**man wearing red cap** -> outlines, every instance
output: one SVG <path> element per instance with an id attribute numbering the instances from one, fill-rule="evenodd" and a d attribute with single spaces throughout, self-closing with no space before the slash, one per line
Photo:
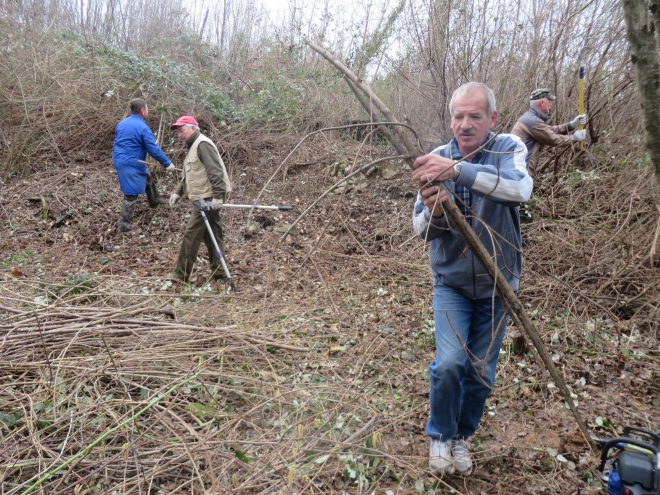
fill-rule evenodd
<path id="1" fill-rule="evenodd" d="M 198 122 L 192 116 L 181 116 L 170 128 L 177 131 L 177 139 L 188 146 L 188 152 L 183 164 L 183 178 L 174 194 L 170 198 L 169 203 L 172 208 L 183 196 L 192 201 L 204 200 L 211 203 L 213 209 L 206 214 L 214 235 L 223 254 L 225 250 L 220 212 L 226 193 L 232 191 L 228 175 L 221 157 L 214 143 L 200 132 Z M 217 255 L 212 241 L 201 214 L 197 209 L 193 209 L 182 242 L 174 277 L 185 282 L 189 281 L 201 242 L 203 241 L 207 248 L 213 277 L 219 279 L 225 276 L 220 260 Z"/>

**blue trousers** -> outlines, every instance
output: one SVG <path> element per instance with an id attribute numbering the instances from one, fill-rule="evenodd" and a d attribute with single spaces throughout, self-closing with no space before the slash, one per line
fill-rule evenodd
<path id="1" fill-rule="evenodd" d="M 430 437 L 443 440 L 467 438 L 474 434 L 482 418 L 486 401 L 494 385 L 495 371 L 508 317 L 499 299 L 470 299 L 447 286 L 434 286 L 433 306 L 435 319 L 436 359 L 429 365 L 430 385 L 430 416 L 426 428 L 426 434 Z"/>

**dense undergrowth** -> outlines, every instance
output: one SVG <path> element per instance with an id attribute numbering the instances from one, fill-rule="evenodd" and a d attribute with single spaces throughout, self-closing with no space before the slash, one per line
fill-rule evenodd
<path id="1" fill-rule="evenodd" d="M 553 384 L 531 354 L 514 354 L 509 333 L 501 356 L 496 385 L 483 424 L 473 440 L 478 466 L 474 478 L 438 478 L 428 471 L 423 427 L 428 408 L 428 367 L 434 348 L 430 282 L 425 244 L 413 234 L 410 223 L 413 192 L 404 167 L 394 162 L 357 179 L 309 213 L 286 239 L 281 236 L 302 209 L 338 179 L 335 172 L 353 162 L 358 143 L 319 136 L 296 152 L 285 180 L 279 173 L 268 187 L 267 202 L 294 204 L 293 214 L 256 215 L 257 231 L 247 228 L 244 213 L 231 211 L 225 217 L 229 262 L 240 291 L 229 295 L 221 282 L 206 283 L 208 267 L 200 261 L 193 285 L 182 287 L 168 282 L 187 210 L 138 210 L 140 235 L 127 240 L 113 233 L 119 200 L 114 177 L 103 164 L 55 169 L 8 181 L 4 188 L 13 205 L 10 236 L 2 240 L 2 389 L 0 397 L 3 454 L 1 474 L 7 493 L 19 493 L 67 460 L 74 463 L 43 481 L 48 493 L 252 493 L 459 493 L 565 493 L 567 486 L 581 493 L 599 493 L 596 453 L 590 452 Z M 598 159 L 540 177 L 524 231 L 525 270 L 520 295 L 595 436 L 612 437 L 626 425 L 658 430 L 658 253 L 652 249 L 658 231 L 657 188 L 648 165 L 629 157 L 612 158 L 612 148 Z M 233 202 L 250 202 L 295 143 L 261 136 L 250 143 L 271 142 L 267 148 L 254 148 L 231 167 L 235 187 Z M 386 146 L 363 147 L 359 163 L 388 153 Z M 160 393 L 200 371 L 195 379 L 150 405 Z M 53 218 L 44 218 L 39 196 L 44 194 Z M 160 175 L 161 188 L 171 190 L 175 179 Z M 72 211 L 72 215 L 54 226 L 58 211 Z"/>
<path id="2" fill-rule="evenodd" d="M 477 458 L 476 476 L 439 478 L 429 471 L 423 427 L 428 407 L 428 367 L 434 348 L 430 282 L 426 246 L 411 232 L 410 217 L 414 192 L 403 163 L 389 162 L 360 175 L 314 208 L 286 238 L 282 234 L 302 211 L 351 168 L 393 153 L 388 146 L 333 132 L 318 134 L 301 146 L 263 192 L 262 202 L 294 205 L 292 214 L 256 214 L 249 224 L 244 212 L 228 211 L 224 218 L 230 264 L 240 291 L 229 295 L 221 282 L 207 282 L 208 267 L 200 260 L 193 284 L 179 287 L 169 280 L 188 210 L 138 209 L 139 234 L 127 239 L 114 233 L 120 197 L 110 159 L 114 125 L 126 114 L 130 97 L 146 97 L 151 109 L 149 123 L 168 154 L 179 161 L 185 152 L 173 143 L 168 124 L 181 114 L 194 114 L 221 149 L 235 188 L 230 201 L 250 204 L 281 162 L 308 131 L 365 118 L 343 80 L 303 47 L 303 31 L 273 33 L 261 39 L 237 34 L 225 47 L 201 37 L 200 29 L 153 27 L 143 36 L 78 29 L 73 21 L 26 22 L 39 16 L 13 15 L 5 1 L 0 26 L 0 222 L 0 483 L 4 493 L 22 493 L 43 477 L 43 493 L 109 494 L 150 493 L 522 493 L 599 493 L 595 457 L 579 434 L 555 386 L 530 353 L 514 354 L 509 328 L 485 419 L 473 442 Z M 595 436 L 613 437 L 626 425 L 658 430 L 660 292 L 658 288 L 660 214 L 657 185 L 642 146 L 636 96 L 616 5 L 605 1 L 584 12 L 570 2 L 547 16 L 493 2 L 497 20 L 485 25 L 477 2 L 458 3 L 427 24 L 413 4 L 386 13 L 377 29 L 365 22 L 363 47 L 334 47 L 366 78 L 394 111 L 418 130 L 427 149 L 448 138 L 446 104 L 454 86 L 468 79 L 483 79 L 497 90 L 500 112 L 498 131 L 506 132 L 526 106 L 530 87 L 546 84 L 558 93 L 556 124 L 575 116 L 574 54 L 588 22 L 592 45 L 587 91 L 590 136 L 585 153 L 572 150 L 542 153 L 533 197 L 523 212 L 525 266 L 520 295 Z M 174 189 L 176 178 L 155 173 L 164 194 Z M 382 47 L 397 35 L 397 57 Z M 200 372 L 194 379 L 162 397 L 158 396 Z M 401 36 L 401 21 L 411 38 Z"/>
<path id="3" fill-rule="evenodd" d="M 211 135 L 228 135 L 249 129 L 283 133 L 338 124 L 350 117 L 350 105 L 328 113 L 321 106 L 320 94 L 335 86 L 338 98 L 350 101 L 340 79 L 326 70 L 294 71 L 287 52 L 274 56 L 273 66 L 281 61 L 283 68 L 272 70 L 268 68 L 245 81 L 219 66 L 210 48 L 202 46 L 190 47 L 187 58 L 182 54 L 180 58 L 143 54 L 98 42 L 91 42 L 72 31 L 46 35 L 31 47 L 15 47 L 14 51 L 31 52 L 29 58 L 16 57 L 12 52 L 5 51 L 5 76 L 0 113 L 3 123 L 0 130 L 5 141 L 2 147 L 2 167 L 4 174 L 36 171 L 53 164 L 62 165 L 74 161 L 94 159 L 111 148 L 115 123 L 127 114 L 127 102 L 134 97 L 146 98 L 151 110 L 149 121 L 163 147 L 169 149 L 174 143 L 168 126 L 180 115 L 193 114 Z M 178 51 L 185 53 L 190 41 L 186 35 L 168 43 L 175 55 Z M 332 105 L 331 99 L 323 99 L 323 105 Z"/>

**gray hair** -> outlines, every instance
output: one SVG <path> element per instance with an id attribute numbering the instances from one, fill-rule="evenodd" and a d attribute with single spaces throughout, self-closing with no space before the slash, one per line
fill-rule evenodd
<path id="1" fill-rule="evenodd" d="M 476 91 L 480 91 L 486 98 L 487 102 L 487 116 L 490 118 L 496 109 L 496 99 L 492 90 L 485 84 L 477 82 L 468 82 L 455 90 L 449 102 L 449 111 L 451 116 L 453 117 L 453 104 L 455 100 L 474 94 Z"/>
<path id="2" fill-rule="evenodd" d="M 193 124 L 187 123 L 186 125 L 185 123 L 183 127 L 189 128 L 195 131 L 199 130 L 199 126 L 197 126 Z"/>

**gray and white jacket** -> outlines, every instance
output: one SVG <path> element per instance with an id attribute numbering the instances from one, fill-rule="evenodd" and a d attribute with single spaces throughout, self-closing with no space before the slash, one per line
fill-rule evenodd
<path id="1" fill-rule="evenodd" d="M 475 155 L 472 162 L 462 161 L 461 172 L 455 181 L 444 182 L 453 194 L 457 184 L 466 188 L 469 192 L 468 203 L 472 212 L 467 215 L 468 221 L 490 254 L 496 257 L 497 264 L 512 289 L 517 291 L 522 270 L 522 241 L 518 206 L 530 198 L 533 186 L 533 181 L 527 170 L 526 159 L 527 149 L 518 136 L 507 134 L 498 135 L 493 139 L 494 134 L 490 133 L 485 142 L 492 139 L 486 147 Z M 467 297 L 474 299 L 490 298 L 493 294 L 494 284 L 487 272 L 470 251 L 456 229 L 450 227 L 444 215 L 439 218 L 432 218 L 429 210 L 422 202 L 418 193 L 413 212 L 413 227 L 420 237 L 430 242 L 430 263 L 434 278 L 434 284 L 451 287 Z M 432 153 L 458 161 L 462 159 L 455 138 L 449 144 L 436 148 Z"/>

